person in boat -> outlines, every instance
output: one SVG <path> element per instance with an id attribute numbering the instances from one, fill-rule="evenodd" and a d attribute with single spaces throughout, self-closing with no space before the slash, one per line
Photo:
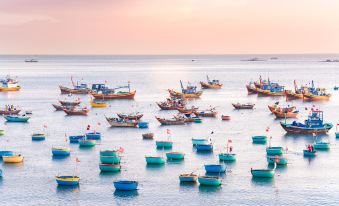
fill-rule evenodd
<path id="1" fill-rule="evenodd" d="M 231 153 L 233 151 L 233 147 L 231 146 L 230 145 L 229 152 Z"/>

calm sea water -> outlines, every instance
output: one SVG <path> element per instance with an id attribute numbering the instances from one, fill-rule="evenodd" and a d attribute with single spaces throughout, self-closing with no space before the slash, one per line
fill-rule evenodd
<path id="1" fill-rule="evenodd" d="M 37 56 L 39 63 L 24 63 L 25 56 L 0 56 L 0 76 L 10 75 L 17 76 L 23 88 L 21 92 L 0 94 L 1 105 L 10 104 L 18 105 L 24 110 L 33 110 L 33 116 L 27 124 L 5 123 L 4 119 L 0 120 L 0 127 L 6 129 L 6 135 L 0 137 L 0 149 L 19 151 L 26 157 L 24 163 L 17 165 L 1 164 L 4 176 L 0 181 L 0 205 L 180 205 L 196 205 L 200 204 L 217 205 L 339 205 L 338 171 L 339 167 L 339 148 L 334 136 L 335 128 L 320 138 L 331 142 L 331 151 L 321 153 L 312 160 L 302 157 L 301 152 L 305 145 L 313 142 L 312 137 L 287 135 L 267 109 L 267 105 L 279 101 L 284 102 L 284 98 L 257 97 L 256 95 L 248 95 L 244 85 L 251 80 L 257 80 L 259 74 L 292 89 L 294 78 L 300 83 L 306 83 L 313 79 L 317 85 L 330 89 L 333 94 L 330 102 L 306 103 L 299 101 L 288 102 L 300 108 L 303 120 L 308 113 L 303 109 L 314 104 L 324 111 L 325 120 L 334 124 L 338 123 L 339 95 L 332 89 L 335 84 L 339 84 L 339 63 L 325 63 L 319 61 L 330 58 L 338 58 L 338 55 L 277 55 L 280 59 L 260 62 L 239 61 L 254 56 L 243 56 L 232 55 L 228 56 Z M 213 119 L 204 119 L 202 124 L 193 124 L 185 126 L 160 126 L 153 116 L 171 117 L 175 111 L 160 111 L 154 102 L 164 100 L 168 95 L 166 88 L 180 89 L 179 80 L 196 84 L 200 81 L 206 79 L 206 73 L 212 78 L 218 78 L 226 86 L 219 90 L 206 90 L 200 99 L 189 102 L 203 109 L 215 105 L 221 114 L 231 115 L 232 121 L 221 122 L 220 117 Z M 127 84 L 128 80 L 137 91 L 134 101 L 118 100 L 110 101 L 110 107 L 102 109 L 92 109 L 88 117 L 67 116 L 62 112 L 55 112 L 51 104 L 65 98 L 58 89 L 58 85 L 70 85 L 70 76 L 89 83 L 102 83 L 106 81 L 112 86 Z M 232 139 L 234 150 L 238 157 L 237 163 L 227 164 L 227 171 L 223 178 L 223 186 L 215 188 L 202 187 L 198 185 L 179 185 L 178 174 L 195 171 L 204 175 L 203 164 L 218 163 L 217 154 L 224 149 L 227 139 Z M 272 145 L 287 147 L 289 151 L 286 156 L 290 162 L 287 167 L 277 169 L 275 178 L 271 180 L 253 180 L 249 168 L 267 168 L 265 146 L 251 144 L 251 136 L 265 134 L 266 127 L 271 127 Z M 186 152 L 185 160 L 181 162 L 167 162 L 163 167 L 146 167 L 145 155 L 165 155 L 164 151 L 156 150 L 155 142 L 142 140 L 141 133 L 154 132 L 157 140 L 167 138 L 166 131 L 167 127 L 172 131 L 171 137 L 174 142 L 173 150 Z M 77 145 L 70 145 L 72 152 L 70 157 L 63 159 L 53 159 L 51 153 L 51 147 L 69 145 L 65 140 L 65 135 L 83 134 L 88 124 L 104 134 L 100 144 L 91 149 L 79 149 Z M 139 111 L 144 113 L 144 119 L 150 122 L 150 129 L 128 129 L 110 128 L 104 117 L 120 112 L 130 112 Z M 122 172 L 114 174 L 102 174 L 98 167 L 100 150 L 121 147 L 125 149 L 122 161 Z M 80 187 L 70 189 L 57 186 L 54 176 L 58 174 L 73 174 L 76 156 L 80 161 L 77 172 L 81 179 Z M 214 154 L 198 154 L 190 144 L 193 137 L 198 138 L 211 137 L 215 146 Z M 115 192 L 112 182 L 121 179 L 131 179 L 139 181 L 141 187 L 137 192 L 129 193 Z M 252 111 L 237 111 L 232 108 L 231 102 L 254 102 L 257 108 Z M 34 132 L 42 132 L 44 123 L 49 127 L 45 131 L 49 134 L 45 142 L 32 142 L 30 135 Z M 80 96 L 85 105 L 89 106 L 90 96 Z M 263 59 L 270 56 L 258 56 Z"/>

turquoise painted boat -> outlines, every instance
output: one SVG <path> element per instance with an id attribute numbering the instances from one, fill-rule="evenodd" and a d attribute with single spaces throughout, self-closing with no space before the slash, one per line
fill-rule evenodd
<path id="1" fill-rule="evenodd" d="M 335 132 L 335 137 L 338 138 L 339 138 L 339 132 Z"/>
<path id="2" fill-rule="evenodd" d="M 220 177 L 214 176 L 199 176 L 198 179 L 198 183 L 199 181 L 200 185 L 209 186 L 220 186 L 222 183 L 222 179 Z"/>
<path id="3" fill-rule="evenodd" d="M 4 151 L 0 151 L 0 156 L 2 159 L 2 156 L 13 156 L 14 154 L 14 152 L 12 151 L 8 151 L 2 150 Z"/>
<path id="4" fill-rule="evenodd" d="M 210 142 L 208 141 L 210 140 L 206 139 L 192 138 L 192 143 L 193 145 L 202 144 L 207 144 Z"/>
<path id="5" fill-rule="evenodd" d="M 58 185 L 67 186 L 71 186 L 78 185 L 80 180 L 80 178 L 76 176 L 56 176 L 56 183 L 57 181 Z"/>
<path id="6" fill-rule="evenodd" d="M 29 122 L 27 121 L 31 118 L 30 117 L 24 116 L 13 116 L 9 115 L 4 117 L 7 121 L 8 122 Z"/>
<path id="7" fill-rule="evenodd" d="M 196 150 L 198 151 L 211 152 L 213 151 L 213 145 L 211 144 L 197 144 L 196 146 Z"/>
<path id="8" fill-rule="evenodd" d="M 166 153 L 166 155 L 167 159 L 172 160 L 180 160 L 184 159 L 185 154 L 181 152 L 170 152 Z"/>
<path id="9" fill-rule="evenodd" d="M 45 140 L 46 136 L 46 134 L 42 133 L 34 133 L 36 134 L 32 134 L 32 140 L 35 141 L 41 141 Z"/>
<path id="10" fill-rule="evenodd" d="M 156 141 L 156 144 L 157 148 L 172 148 L 173 144 L 173 142 L 171 141 Z"/>
<path id="11" fill-rule="evenodd" d="M 138 182 L 136 181 L 131 181 L 123 180 L 121 181 L 116 181 L 113 183 L 115 188 L 117 189 L 115 190 L 126 191 L 130 191 L 137 190 L 138 186 Z"/>
<path id="12" fill-rule="evenodd" d="M 117 172 L 121 170 L 121 165 L 119 164 L 107 164 L 101 163 L 100 165 L 99 163 L 99 167 L 102 172 Z"/>
<path id="13" fill-rule="evenodd" d="M 273 169 L 251 169 L 251 173 L 253 177 L 258 178 L 273 178 L 275 173 L 275 170 Z"/>
<path id="14" fill-rule="evenodd" d="M 283 153 L 283 147 L 267 147 L 266 150 L 266 154 L 269 155 L 282 155 Z"/>
<path id="15" fill-rule="evenodd" d="M 217 156 L 219 156 L 219 160 L 222 161 L 236 161 L 236 154 L 230 153 L 221 153 Z"/>
<path id="16" fill-rule="evenodd" d="M 5 130 L 1 129 L 0 130 L 0 136 L 3 136 L 5 134 Z"/>
<path id="17" fill-rule="evenodd" d="M 252 142 L 255 144 L 266 144 L 267 142 L 267 136 L 252 136 Z"/>
<path id="18" fill-rule="evenodd" d="M 53 147 L 52 150 L 52 155 L 55 156 L 69 156 L 70 154 L 71 149 L 70 148 L 60 147 Z"/>
<path id="19" fill-rule="evenodd" d="M 116 157 L 114 156 L 119 156 L 118 151 L 116 150 L 101 150 L 100 152 L 100 156 L 111 156 Z"/>
<path id="20" fill-rule="evenodd" d="M 116 164 L 120 163 L 121 158 L 118 156 L 100 156 L 100 159 L 101 163 L 106 164 Z"/>
<path id="21" fill-rule="evenodd" d="M 100 140 L 101 138 L 101 133 L 97 132 L 89 132 L 91 133 L 86 133 L 86 139 L 91 140 Z"/>
<path id="22" fill-rule="evenodd" d="M 276 161 L 276 157 L 274 156 L 267 156 L 267 160 L 268 164 L 274 164 L 275 161 L 277 164 L 278 165 L 286 165 L 288 164 L 288 160 L 284 157 L 280 156 L 278 160 L 279 161 Z"/>
<path id="23" fill-rule="evenodd" d="M 165 163 L 165 159 L 163 157 L 155 156 L 147 156 L 145 157 L 146 159 L 147 164 L 163 164 Z"/>
<path id="24" fill-rule="evenodd" d="M 180 182 L 196 182 L 198 178 L 198 175 L 197 175 L 193 173 L 188 173 L 190 174 L 180 174 L 179 177 Z"/>
<path id="25" fill-rule="evenodd" d="M 304 149 L 306 150 L 303 150 L 303 153 L 304 157 L 315 157 L 317 152 L 315 150 L 311 151 L 308 150 L 308 149 Z"/>
<path id="26" fill-rule="evenodd" d="M 78 135 L 76 136 L 69 136 L 70 143 L 79 143 L 79 140 L 85 139 L 85 135 Z"/>
<path id="27" fill-rule="evenodd" d="M 314 149 L 319 150 L 329 150 L 330 148 L 330 143 L 326 142 L 317 142 L 313 144 Z"/>
<path id="28" fill-rule="evenodd" d="M 92 140 L 82 139 L 80 140 L 79 141 L 79 147 L 92 147 L 96 145 L 96 140 Z"/>
<path id="29" fill-rule="evenodd" d="M 197 117 L 193 118 L 192 118 L 194 123 L 202 123 L 202 119 Z"/>
<path id="30" fill-rule="evenodd" d="M 224 173 L 226 170 L 226 166 L 223 164 L 207 164 L 205 165 L 204 165 L 206 173 Z"/>

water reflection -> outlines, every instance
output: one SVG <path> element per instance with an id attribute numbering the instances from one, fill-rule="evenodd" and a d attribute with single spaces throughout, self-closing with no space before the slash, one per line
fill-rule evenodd
<path id="1" fill-rule="evenodd" d="M 274 182 L 274 178 L 264 178 L 256 177 L 252 177 L 251 181 L 252 185 L 257 186 L 272 186 Z"/>
<path id="2" fill-rule="evenodd" d="M 57 186 L 57 190 L 56 192 L 61 194 L 65 193 L 74 192 L 80 192 L 80 185 L 68 185 L 70 186 L 63 185 L 59 185 Z"/>
<path id="3" fill-rule="evenodd" d="M 113 194 L 115 197 L 124 198 L 131 198 L 135 197 L 139 195 L 138 190 L 126 191 L 115 190 Z"/>
<path id="4" fill-rule="evenodd" d="M 203 185 L 199 185 L 199 192 L 208 193 L 220 192 L 222 187 L 220 186 L 222 185 L 214 186 L 209 186 Z"/>

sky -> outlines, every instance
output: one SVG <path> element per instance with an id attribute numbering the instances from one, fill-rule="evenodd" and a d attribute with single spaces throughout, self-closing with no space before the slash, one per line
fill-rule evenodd
<path id="1" fill-rule="evenodd" d="M 0 54 L 255 54 L 312 53 L 339 53 L 339 0 L 0 0 Z"/>

